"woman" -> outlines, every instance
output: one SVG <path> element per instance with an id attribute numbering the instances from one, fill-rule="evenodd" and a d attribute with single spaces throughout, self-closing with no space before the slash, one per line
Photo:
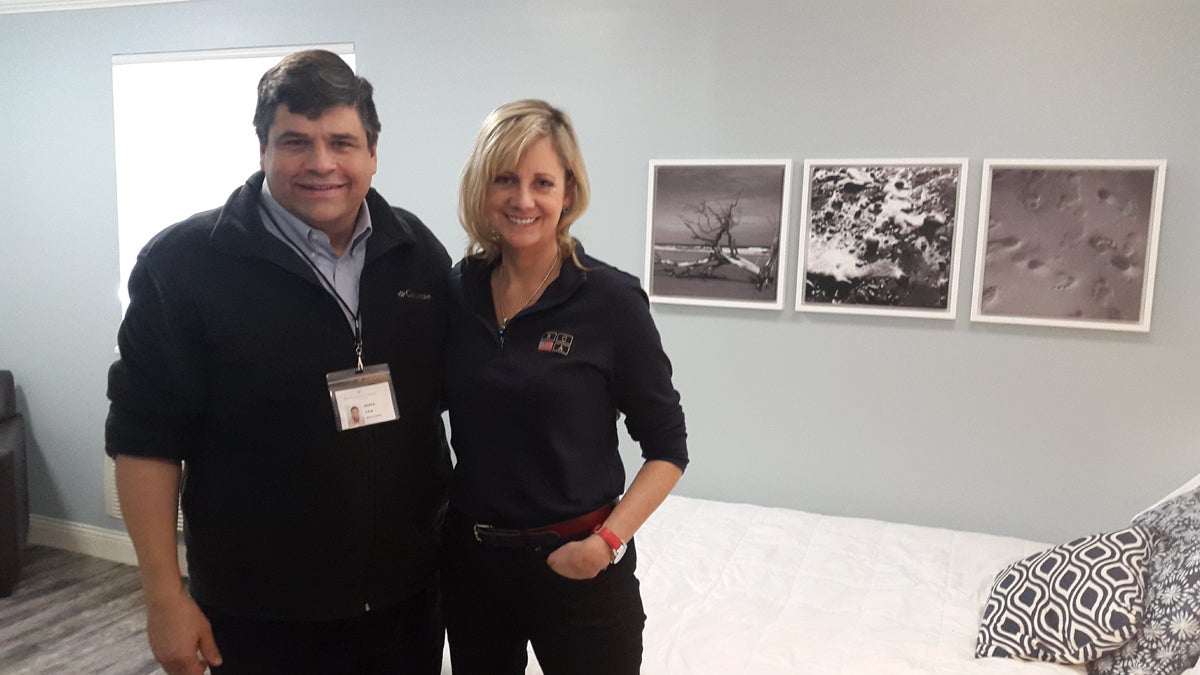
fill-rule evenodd
<path id="1" fill-rule="evenodd" d="M 444 600 L 454 674 L 524 672 L 528 642 L 546 674 L 638 673 L 645 617 L 638 587 L 633 535 L 674 487 L 688 461 L 683 413 L 671 381 L 671 368 L 637 279 L 586 255 L 568 231 L 589 204 L 589 183 L 572 125 L 565 114 L 542 101 L 526 100 L 506 104 L 488 115 L 461 177 L 459 215 L 469 239 L 467 254 L 451 274 L 452 320 L 446 387 L 456 464 L 446 525 Z M 631 437 L 640 443 L 645 462 L 627 491 L 615 424 L 622 412 Z"/>

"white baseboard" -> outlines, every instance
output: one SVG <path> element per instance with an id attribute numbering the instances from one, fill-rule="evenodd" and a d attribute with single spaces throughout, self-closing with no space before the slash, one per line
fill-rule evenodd
<path id="1" fill-rule="evenodd" d="M 123 531 L 113 530 L 31 514 L 28 540 L 30 545 L 38 545 L 70 551 L 103 559 L 131 565 L 138 565 L 134 548 L 127 534 Z M 184 544 L 178 543 L 178 555 L 182 574 L 187 575 Z"/>

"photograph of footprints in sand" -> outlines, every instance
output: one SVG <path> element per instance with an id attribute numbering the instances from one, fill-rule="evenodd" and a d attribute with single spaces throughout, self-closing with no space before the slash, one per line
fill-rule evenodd
<path id="1" fill-rule="evenodd" d="M 1093 327 L 1147 327 L 1161 187 L 1162 163 L 1148 163 L 1144 166 L 985 166 L 981 220 L 987 223 L 977 260 L 975 319 L 1008 318 L 1024 323 L 1084 322 Z"/>

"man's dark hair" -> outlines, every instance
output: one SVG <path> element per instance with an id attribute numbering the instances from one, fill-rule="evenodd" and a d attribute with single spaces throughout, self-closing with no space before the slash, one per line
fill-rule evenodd
<path id="1" fill-rule="evenodd" d="M 373 100 L 373 87 L 366 79 L 358 76 L 340 56 L 325 50 L 308 50 L 290 54 L 263 75 L 258 85 L 258 98 L 253 121 L 260 144 L 265 147 L 277 107 L 285 104 L 290 112 L 315 119 L 333 106 L 350 105 L 356 109 L 365 131 L 368 147 L 375 148 L 381 127 Z"/>

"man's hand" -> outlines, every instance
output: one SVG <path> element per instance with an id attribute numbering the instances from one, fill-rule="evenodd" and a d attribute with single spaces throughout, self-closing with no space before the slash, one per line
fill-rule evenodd
<path id="1" fill-rule="evenodd" d="M 166 598 L 147 601 L 147 630 L 153 655 L 166 672 L 172 675 L 202 675 L 207 669 L 209 664 L 221 666 L 222 660 L 214 640 L 209 623 L 198 606 L 181 587 L 178 592 Z"/>
<path id="2" fill-rule="evenodd" d="M 608 544 L 597 535 L 592 535 L 583 540 L 570 542 L 553 551 L 547 559 L 547 563 L 555 573 L 567 578 L 579 580 L 591 579 L 608 567 L 612 559 L 612 551 Z"/>

